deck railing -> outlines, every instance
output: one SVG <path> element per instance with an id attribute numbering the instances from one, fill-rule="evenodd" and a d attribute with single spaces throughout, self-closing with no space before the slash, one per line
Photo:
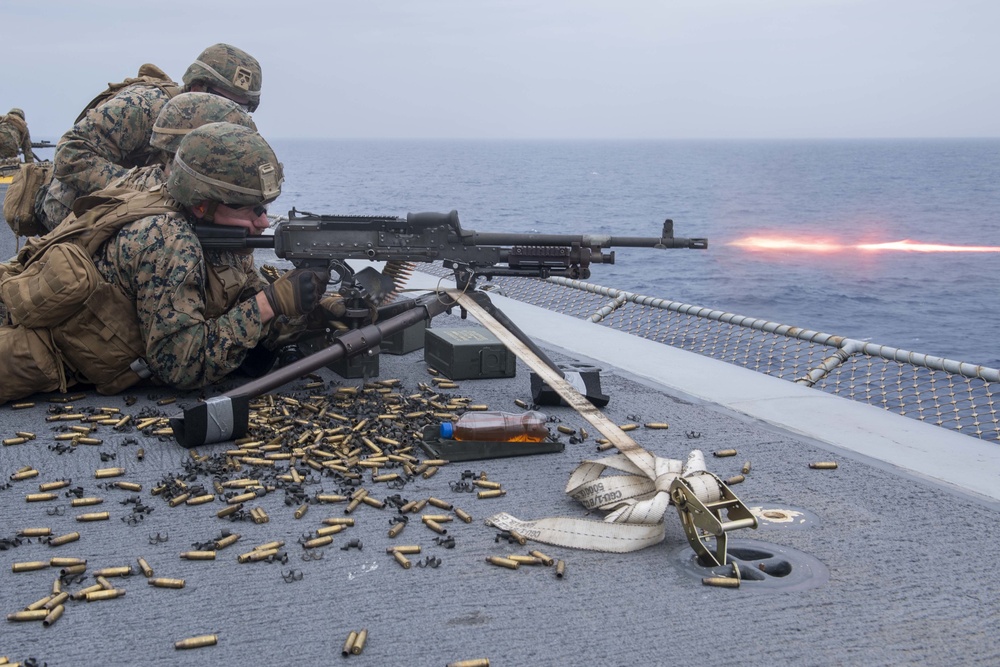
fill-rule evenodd
<path id="1" fill-rule="evenodd" d="M 703 355 L 876 406 L 904 415 L 987 440 L 1000 440 L 1000 421 L 994 391 L 1000 392 L 1000 370 L 937 357 L 730 313 L 562 278 L 537 279 L 497 278 L 487 285 L 498 294 Z M 444 276 L 446 269 L 424 264 L 420 269 Z"/>

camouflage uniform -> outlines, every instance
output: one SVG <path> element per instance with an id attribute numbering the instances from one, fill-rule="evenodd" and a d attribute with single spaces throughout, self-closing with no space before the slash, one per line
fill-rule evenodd
<path id="1" fill-rule="evenodd" d="M 124 177 L 131 168 L 156 164 L 160 158 L 156 149 L 150 145 L 152 130 L 159 113 L 178 85 L 157 76 L 160 87 L 146 81 L 138 81 L 120 89 L 114 95 L 86 113 L 60 140 L 55 153 L 53 178 L 39 212 L 43 223 L 50 231 L 69 214 L 76 198 L 104 188 L 117 179 Z M 191 90 L 193 86 L 202 86 L 212 93 L 224 96 L 237 95 L 249 101 L 247 105 L 251 111 L 257 108 L 260 97 L 261 75 L 259 63 L 246 52 L 227 44 L 216 44 L 204 50 L 188 68 L 183 77 L 184 90 Z M 140 77 L 148 65 L 140 69 Z"/>
<path id="2" fill-rule="evenodd" d="M 132 168 L 123 176 L 111 182 L 108 188 L 123 188 L 147 191 L 157 185 L 165 184 L 169 165 L 181 141 L 192 130 L 210 122 L 227 122 L 246 127 L 256 131 L 256 126 L 248 113 L 238 104 L 224 97 L 202 92 L 186 92 L 172 98 L 162 107 L 152 128 L 150 145 L 159 150 L 159 162 L 153 165 Z"/>
<path id="3" fill-rule="evenodd" d="M 195 388 L 217 381 L 239 367 L 248 352 L 266 333 L 254 295 L 266 285 L 255 269 L 252 256 L 220 251 L 203 251 L 189 221 L 181 213 L 148 217 L 128 225 L 105 245 L 94 258 L 100 274 L 134 301 L 146 350 L 146 363 L 156 378 L 168 385 L 184 389 Z M 208 299 L 212 291 L 225 294 L 225 299 Z"/>
<path id="4" fill-rule="evenodd" d="M 44 223 L 50 231 L 71 212 L 73 202 L 80 196 L 100 190 L 116 179 L 124 176 L 131 168 L 145 166 L 158 157 L 158 151 L 150 146 L 149 141 L 154 122 L 169 96 L 163 89 L 150 84 L 138 83 L 124 88 L 105 103 L 90 112 L 61 138 L 55 153 L 53 178 L 43 202 Z"/>
<path id="5" fill-rule="evenodd" d="M 12 158 L 16 160 L 18 153 L 22 152 L 26 163 L 34 162 L 34 156 L 31 147 L 30 135 L 24 117 L 22 110 L 14 108 L 6 115 L 0 116 L 0 160 Z"/>
<path id="6" fill-rule="evenodd" d="M 279 196 L 283 171 L 272 150 L 255 130 L 228 123 L 211 123 L 192 131 L 178 149 L 164 190 L 158 187 L 149 192 L 109 191 L 78 201 L 80 222 L 72 215 L 55 231 L 27 245 L 24 251 L 41 251 L 38 243 L 48 242 L 46 251 L 32 255 L 42 260 L 68 253 L 73 243 L 85 250 L 82 260 L 73 260 L 73 274 L 63 271 L 60 276 L 74 275 L 89 266 L 95 277 L 85 277 L 84 309 L 31 323 L 34 303 L 58 303 L 43 294 L 48 282 L 34 279 L 28 268 L 14 280 L 3 280 L 0 290 L 22 305 L 16 326 L 0 328 L 0 375 L 17 381 L 0 386 L 0 403 L 40 391 L 63 390 L 75 381 L 93 382 L 102 393 L 117 393 L 148 374 L 160 382 L 186 390 L 214 382 L 235 370 L 273 328 L 264 324 L 258 300 L 262 291 L 275 313 L 303 314 L 316 305 L 297 296 L 297 284 L 283 278 L 283 297 L 272 297 L 274 289 L 255 272 L 252 251 L 204 251 L 194 232 L 195 212 L 205 201 L 244 206 L 263 206 Z M 46 270 L 58 261 L 35 261 L 31 266 Z M 114 337 L 115 348 L 109 348 L 104 332 Z M 65 291 L 57 291 L 62 303 L 66 303 Z"/>

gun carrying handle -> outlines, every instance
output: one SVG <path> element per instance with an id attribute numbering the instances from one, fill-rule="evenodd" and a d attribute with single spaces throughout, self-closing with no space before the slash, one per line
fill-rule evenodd
<path id="1" fill-rule="evenodd" d="M 463 234 L 460 224 L 457 210 L 453 210 L 448 213 L 434 212 L 420 212 L 407 214 L 407 223 L 416 227 L 431 227 L 447 224 L 460 238 Z"/>

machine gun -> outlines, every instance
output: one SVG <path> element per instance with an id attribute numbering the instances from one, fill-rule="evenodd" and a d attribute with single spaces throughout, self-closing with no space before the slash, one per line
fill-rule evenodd
<path id="1" fill-rule="evenodd" d="M 376 310 L 378 299 L 393 287 L 371 268 L 355 271 L 347 260 L 384 261 L 388 263 L 441 261 L 446 268 L 453 269 L 458 287 L 561 377 L 566 375 L 515 324 L 494 306 L 485 292 L 475 290 L 478 279 L 501 276 L 589 278 L 591 264 L 614 264 L 613 247 L 678 248 L 707 249 L 707 238 L 674 238 L 672 220 L 666 220 L 659 237 L 626 237 L 587 234 L 575 235 L 484 233 L 462 229 L 456 210 L 449 213 L 411 213 L 404 217 L 378 216 L 329 216 L 300 212 L 292 208 L 287 219 L 276 224 L 273 235 L 249 236 L 244 228 L 218 225 L 197 225 L 195 230 L 204 249 L 229 250 L 273 248 L 278 257 L 290 261 L 297 267 L 323 267 L 338 275 L 339 291 L 346 305 L 347 332 L 324 330 L 325 341 L 308 356 L 230 392 L 208 400 L 170 419 L 177 442 L 188 447 L 241 437 L 247 430 L 249 399 L 332 362 L 376 348 L 384 337 L 450 309 L 457 304 L 438 294 L 395 302 Z"/>
<path id="2" fill-rule="evenodd" d="M 290 260 L 297 268 L 327 266 L 347 281 L 354 273 L 345 260 L 424 262 L 442 261 L 445 267 L 455 270 L 457 285 L 463 289 L 473 286 L 479 277 L 520 276 L 543 278 L 561 276 L 577 279 L 589 279 L 591 264 L 614 264 L 615 254 L 604 250 L 613 247 L 681 248 L 706 249 L 709 242 L 704 238 L 676 238 L 673 234 L 673 220 L 665 220 L 659 237 L 627 237 L 589 234 L 575 235 L 485 233 L 462 229 L 456 210 L 446 213 L 410 213 L 406 217 L 317 215 L 298 211 L 293 208 L 285 221 L 276 224 L 273 236 L 248 236 L 242 228 L 206 225 L 195 228 L 203 248 L 210 249 L 273 248 L 279 258 Z"/>

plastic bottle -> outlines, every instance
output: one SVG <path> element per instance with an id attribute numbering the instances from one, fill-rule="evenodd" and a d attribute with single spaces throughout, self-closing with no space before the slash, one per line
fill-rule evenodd
<path id="1" fill-rule="evenodd" d="M 547 416 L 535 410 L 518 414 L 494 411 L 466 412 L 455 423 L 445 422 L 440 425 L 440 435 L 442 439 L 449 439 L 469 441 L 504 442 L 540 442 L 546 440 L 549 434 L 546 424 Z"/>

